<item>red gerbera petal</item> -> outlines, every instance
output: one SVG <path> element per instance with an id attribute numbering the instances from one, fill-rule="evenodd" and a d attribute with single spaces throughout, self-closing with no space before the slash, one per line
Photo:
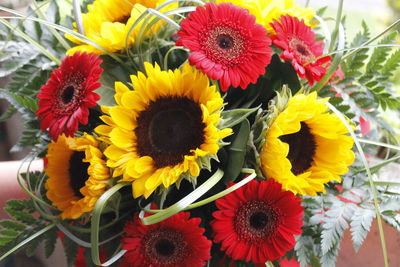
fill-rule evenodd
<path id="1" fill-rule="evenodd" d="M 188 18 L 184 19 L 181 24 L 181 30 L 176 34 L 180 37 L 176 44 L 184 46 L 191 50 L 189 57 L 190 64 L 195 66 L 200 69 L 212 79 L 220 81 L 221 88 L 224 92 L 231 86 L 246 89 L 250 83 L 256 83 L 259 76 L 265 73 L 265 67 L 270 63 L 272 50 L 269 46 L 271 45 L 271 41 L 267 36 L 267 32 L 262 25 L 256 24 L 254 16 L 249 14 L 247 10 L 233 5 L 229 3 L 222 3 L 218 5 L 212 3 L 208 3 L 203 7 L 197 7 L 195 11 L 189 14 Z"/>
<path id="2" fill-rule="evenodd" d="M 169 267 L 190 266 L 192 267 L 205 266 L 207 261 L 210 257 L 211 242 L 203 234 L 205 230 L 199 227 L 201 221 L 198 217 L 189 219 L 190 213 L 186 212 L 181 212 L 165 220 L 153 225 L 143 225 L 136 214 L 133 221 L 129 221 L 125 226 L 124 230 L 126 234 L 122 239 L 123 249 L 128 250 L 124 256 L 125 258 L 124 262 L 129 264 L 129 266 L 140 267 L 144 266 L 161 267 Z"/>
<path id="3" fill-rule="evenodd" d="M 330 56 L 323 57 L 315 61 L 315 59 L 323 54 L 323 41 L 316 41 L 316 36 L 310 27 L 309 27 L 302 21 L 295 17 L 291 17 L 290 15 L 280 16 L 279 21 L 275 20 L 271 25 L 277 34 L 270 36 L 274 45 L 283 50 L 279 57 L 287 61 L 291 60 L 292 65 L 301 78 L 306 78 L 311 86 L 315 81 L 319 81 L 326 74 L 326 65 L 328 65 L 331 58 Z"/>
<path id="4" fill-rule="evenodd" d="M 250 261 L 254 263 L 263 263 L 274 260 L 282 256 L 294 247 L 295 243 L 294 235 L 301 234 L 302 221 L 304 209 L 301 205 L 301 200 L 289 191 L 282 191 L 281 185 L 270 178 L 268 181 L 252 181 L 233 192 L 217 200 L 216 205 L 219 210 L 213 213 L 214 220 L 211 223 L 214 233 L 214 242 L 218 243 L 221 242 L 221 249 L 234 260 L 243 260 Z"/>
<path id="5" fill-rule="evenodd" d="M 103 70 L 100 66 L 101 62 L 97 55 L 77 52 L 72 56 L 66 56 L 63 60 L 59 68 L 54 69 L 50 78 L 44 86 L 42 86 L 38 95 L 39 101 L 39 107 L 36 114 L 41 121 L 41 130 L 49 129 L 49 135 L 54 140 L 63 133 L 67 136 L 73 136 L 78 129 L 78 123 L 84 124 L 88 124 L 89 108 L 94 107 L 100 96 L 93 91 L 101 85 L 98 81 Z"/>

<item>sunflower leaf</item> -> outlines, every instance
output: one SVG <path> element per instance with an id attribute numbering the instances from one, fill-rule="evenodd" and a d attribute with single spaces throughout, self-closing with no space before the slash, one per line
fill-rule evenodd
<path id="1" fill-rule="evenodd" d="M 233 137 L 231 145 L 227 148 L 228 154 L 228 161 L 227 165 L 225 169 L 224 178 L 223 178 L 226 183 L 229 182 L 234 181 L 240 173 L 242 169 L 245 160 L 247 144 L 249 138 L 250 130 L 250 123 L 246 118 L 242 123 L 234 128 L 235 136 Z"/>
<path id="2" fill-rule="evenodd" d="M 259 106 L 254 108 L 248 109 L 238 109 L 226 110 L 222 112 L 221 111 L 222 122 L 219 126 L 219 128 L 223 129 L 224 128 L 230 128 L 242 122 L 250 115 L 256 111 L 261 107 Z"/>

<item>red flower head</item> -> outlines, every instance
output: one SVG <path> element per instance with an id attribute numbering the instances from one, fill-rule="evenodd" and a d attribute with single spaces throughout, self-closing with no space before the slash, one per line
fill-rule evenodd
<path id="1" fill-rule="evenodd" d="M 252 181 L 233 192 L 217 200 L 216 205 L 219 210 L 213 213 L 215 219 L 211 223 L 214 233 L 214 242 L 218 243 L 222 243 L 221 249 L 234 260 L 243 260 L 250 261 L 254 263 L 263 263 L 277 259 L 293 248 L 295 244 L 295 240 L 294 235 L 301 234 L 302 221 L 304 208 L 301 205 L 301 200 L 289 191 L 282 191 L 280 184 L 271 179 L 267 181 Z"/>
<path id="2" fill-rule="evenodd" d="M 150 266 L 155 267 L 171 267 L 188 266 L 192 267 L 205 266 L 206 262 L 210 257 L 211 242 L 203 235 L 204 229 L 199 227 L 201 220 L 200 218 L 193 218 L 189 219 L 190 213 L 186 212 L 182 212 L 156 224 L 146 226 L 141 223 L 140 219 L 136 215 L 133 221 L 129 221 L 125 226 L 124 230 L 126 235 L 122 240 L 122 248 L 126 250 L 124 262 L 134 267 Z"/>
<path id="3" fill-rule="evenodd" d="M 41 130 L 49 129 L 49 135 L 54 140 L 63 133 L 67 136 L 73 136 L 78 129 L 78 123 L 87 124 L 89 115 L 89 108 L 94 107 L 100 96 L 93 91 L 102 84 L 98 81 L 103 70 L 100 67 L 101 62 L 97 55 L 77 52 L 72 56 L 66 56 L 63 60 L 60 67 L 53 70 L 50 78 L 44 86 L 42 86 L 38 95 L 39 101 L 39 108 L 36 113 L 41 121 Z"/>
<path id="4" fill-rule="evenodd" d="M 271 36 L 274 45 L 283 50 L 280 56 L 283 60 L 289 61 L 290 60 L 295 70 L 301 78 L 306 78 L 309 84 L 313 85 L 314 81 L 319 81 L 324 75 L 327 69 L 323 65 L 331 60 L 331 56 L 326 56 L 314 61 L 313 60 L 323 54 L 323 41 L 316 41 L 316 36 L 310 27 L 306 26 L 303 21 L 299 21 L 299 19 L 288 15 L 279 17 L 279 21 L 275 20 L 271 25 L 277 34 Z"/>
<path id="5" fill-rule="evenodd" d="M 269 46 L 271 45 L 271 41 L 267 36 L 267 32 L 262 25 L 255 23 L 255 17 L 246 10 L 229 3 L 222 3 L 218 5 L 212 3 L 208 3 L 203 7 L 197 7 L 196 11 L 189 14 L 188 18 L 184 19 L 181 24 L 181 30 L 176 34 L 181 38 L 177 40 L 177 45 L 181 45 L 186 47 L 191 50 L 189 57 L 190 64 L 195 66 L 200 69 L 212 79 L 220 81 L 221 89 L 225 92 L 230 85 L 244 89 L 251 83 L 256 83 L 259 76 L 265 73 L 265 67 L 270 63 L 272 50 Z"/>

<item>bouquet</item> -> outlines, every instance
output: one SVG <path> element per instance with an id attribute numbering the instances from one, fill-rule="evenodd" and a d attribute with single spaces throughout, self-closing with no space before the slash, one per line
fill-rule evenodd
<path id="1" fill-rule="evenodd" d="M 10 81 L 0 93 L 11 104 L 0 118 L 4 121 L 19 111 L 26 127 L 13 151 L 29 147 L 30 152 L 25 161 L 43 158 L 44 172 L 19 172 L 17 179 L 30 199 L 8 201 L 5 209 L 14 220 L 1 220 L 0 243 L 1 259 L 22 248 L 31 256 L 40 242 L 44 242 L 47 256 L 52 254 L 56 240 L 61 238 L 69 265 L 124 266 L 284 266 L 283 260 L 293 260 L 304 266 L 334 266 L 340 243 L 346 229 L 350 229 L 354 248 L 359 250 L 375 218 L 378 222 L 384 259 L 383 265 L 388 266 L 382 223 L 386 223 L 400 230 L 400 198 L 394 189 L 400 183 L 379 180 L 379 168 L 399 159 L 400 148 L 395 130 L 382 119 L 383 112 L 391 110 L 395 115 L 400 106 L 400 98 L 395 94 L 392 78 L 400 62 L 400 50 L 395 50 L 399 19 L 378 35 L 371 36 L 365 23 L 352 41 L 346 36 L 345 19 L 342 15 L 343 1 L 339 0 L 336 19 L 325 15 L 326 8 L 318 10 L 300 6 L 289 0 L 222 0 L 210 1 L 150 0 L 34 1 L 26 14 L 0 7 L 9 14 L 1 17 L 0 46 L 0 77 L 10 76 Z"/>

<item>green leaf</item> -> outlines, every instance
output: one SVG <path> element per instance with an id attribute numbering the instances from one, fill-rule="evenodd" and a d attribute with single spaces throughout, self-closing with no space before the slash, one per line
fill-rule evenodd
<path id="1" fill-rule="evenodd" d="M 9 220 L 3 220 L 1 221 L 0 222 L 0 226 L 1 226 L 6 229 L 13 229 L 17 231 L 23 231 L 25 229 L 25 225 L 22 224 L 15 221 Z"/>
<path id="2" fill-rule="evenodd" d="M 230 128 L 241 123 L 242 122 L 250 115 L 259 109 L 261 107 L 254 107 L 256 108 L 246 109 L 240 109 L 226 110 L 221 113 L 222 121 L 223 122 L 219 125 L 221 129 L 226 128 Z"/>
<path id="3" fill-rule="evenodd" d="M 345 218 L 350 218 L 354 210 L 355 205 L 351 203 L 335 202 L 325 213 L 324 221 L 322 225 L 323 229 L 321 235 L 321 251 L 323 255 L 329 253 L 339 241 L 344 234 L 344 230 L 348 228 L 349 226 Z"/>
<path id="4" fill-rule="evenodd" d="M 19 232 L 12 229 L 3 229 L 5 230 L 1 230 L 0 233 L 1 236 L 9 237 L 13 237 L 13 238 L 17 236 L 19 233 Z"/>
<path id="5" fill-rule="evenodd" d="M 370 229 L 372 222 L 376 215 L 376 214 L 374 210 L 361 208 L 360 207 L 355 210 L 355 211 L 352 217 L 351 218 L 351 224 L 350 222 L 351 228 L 351 232 L 353 244 L 354 248 L 357 252 L 361 246 Z"/>
<path id="6" fill-rule="evenodd" d="M 385 63 L 382 68 L 381 70 L 381 74 L 384 76 L 391 77 L 400 65 L 400 50 L 396 50 Z"/>
<path id="7" fill-rule="evenodd" d="M 1 114 L 0 117 L 0 122 L 5 121 L 11 118 L 17 111 L 17 109 L 13 106 L 11 105 L 7 107 L 6 111 Z"/>
<path id="8" fill-rule="evenodd" d="M 51 230 L 44 235 L 45 247 L 45 254 L 46 258 L 50 257 L 53 254 L 57 240 L 58 236 L 57 235 L 57 229 L 55 228 Z"/>
<path id="9" fill-rule="evenodd" d="M 73 241 L 67 237 L 65 237 L 61 240 L 63 241 L 64 250 L 67 260 L 67 264 L 72 267 L 76 258 L 78 251 L 78 245 Z"/>
<path id="10" fill-rule="evenodd" d="M 26 109 L 27 110 L 31 112 L 34 113 L 38 108 L 37 100 L 27 96 L 18 95 L 9 91 L 2 89 L 0 89 L 0 98 L 6 99 L 8 101 L 20 112 L 22 113 L 26 113 Z"/>
<path id="11" fill-rule="evenodd" d="M 14 218 L 19 221 L 24 222 L 22 223 L 33 224 L 36 220 L 36 218 L 31 215 L 31 214 L 16 210 L 13 209 L 8 207 L 9 208 L 5 208 L 6 211 L 9 216 Z"/>
<path id="12" fill-rule="evenodd" d="M 1 48 L 0 55 L 0 77 L 4 77 L 11 74 L 35 58 L 39 55 L 39 51 L 34 47 L 26 42 L 4 41 L 0 41 L 0 50 Z"/>
<path id="13" fill-rule="evenodd" d="M 313 241 L 312 237 L 304 235 L 300 235 L 302 236 L 296 236 L 296 243 L 294 248 L 296 253 L 297 259 L 300 262 L 301 266 L 308 266 L 310 263 L 312 256 L 312 250 L 314 242 Z"/>
<path id="14" fill-rule="evenodd" d="M 375 72 L 383 67 L 383 63 L 385 62 L 389 54 L 392 49 L 392 47 L 388 47 L 384 46 L 385 47 L 379 47 L 375 48 L 372 54 L 366 67 L 366 73 L 371 73 Z M 394 32 L 388 35 L 379 42 L 379 44 L 390 44 L 394 42 L 397 36 L 397 32 Z"/>
<path id="15" fill-rule="evenodd" d="M 225 169 L 224 180 L 226 182 L 234 181 L 241 172 L 244 164 L 247 149 L 247 143 L 249 138 L 250 130 L 250 123 L 246 118 L 240 125 L 240 127 L 234 127 L 237 129 L 237 133 L 235 129 L 235 136 L 233 137 L 231 145 L 227 148 L 228 156 L 228 161 L 227 165 Z"/>

